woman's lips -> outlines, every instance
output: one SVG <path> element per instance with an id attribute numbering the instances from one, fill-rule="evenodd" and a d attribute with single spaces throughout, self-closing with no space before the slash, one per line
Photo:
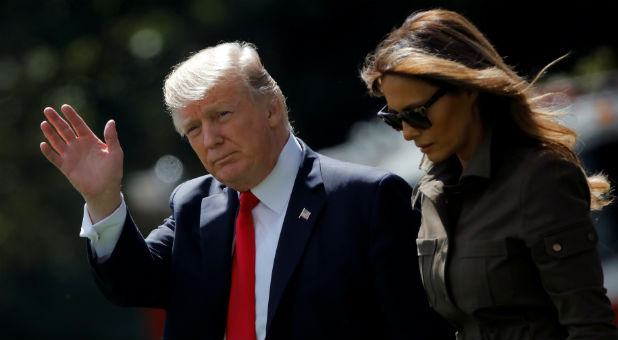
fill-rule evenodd
<path id="1" fill-rule="evenodd" d="M 421 152 L 426 153 L 431 149 L 434 144 L 435 143 L 430 143 L 426 144 L 416 144 L 418 145 L 416 146 L 420 148 Z"/>

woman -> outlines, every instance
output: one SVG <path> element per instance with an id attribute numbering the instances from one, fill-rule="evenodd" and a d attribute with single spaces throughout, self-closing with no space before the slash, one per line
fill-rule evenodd
<path id="1" fill-rule="evenodd" d="M 596 235 L 590 216 L 590 209 L 599 209 L 610 203 L 608 180 L 599 174 L 587 178 L 572 147 L 575 141 L 575 132 L 553 121 L 551 111 L 541 109 L 540 98 L 532 94 L 530 85 L 510 68 L 478 29 L 458 13 L 442 10 L 413 13 L 400 27 L 389 34 L 368 57 L 361 75 L 373 95 L 385 97 L 388 105 L 377 114 L 386 122 L 401 132 L 406 140 L 413 141 L 425 155 L 420 167 L 428 172 L 415 187 L 412 203 L 422 209 L 422 224 L 416 241 L 424 286 L 432 307 L 457 328 L 457 339 L 488 339 L 617 338 L 613 312 L 603 285 L 603 276 L 596 248 Z"/>

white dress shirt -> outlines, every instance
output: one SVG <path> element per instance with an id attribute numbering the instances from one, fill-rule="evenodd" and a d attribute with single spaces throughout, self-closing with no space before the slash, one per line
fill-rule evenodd
<path id="1" fill-rule="evenodd" d="M 256 317 L 255 323 L 257 340 L 265 340 L 271 278 L 276 250 L 285 215 L 296 177 L 302 161 L 302 148 L 296 139 L 291 134 L 281 152 L 275 166 L 269 175 L 251 191 L 260 201 L 252 211 L 254 222 L 256 249 L 255 277 Z M 89 216 L 86 204 L 84 208 L 84 216 L 80 236 L 89 238 L 98 261 L 102 262 L 109 258 L 120 236 L 126 215 L 126 204 L 123 197 L 121 205 L 109 216 L 93 225 Z"/>

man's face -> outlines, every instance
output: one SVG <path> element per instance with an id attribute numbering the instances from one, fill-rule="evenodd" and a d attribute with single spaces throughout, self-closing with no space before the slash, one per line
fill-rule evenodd
<path id="1" fill-rule="evenodd" d="M 192 103 L 178 115 L 180 127 L 187 137 L 191 146 L 208 172 L 221 182 L 238 191 L 246 191 L 256 186 L 272 171 L 282 147 L 280 135 L 283 124 L 280 111 L 268 103 L 254 103 L 249 96 L 248 90 L 238 79 L 221 84 L 210 90 L 203 99 Z"/>

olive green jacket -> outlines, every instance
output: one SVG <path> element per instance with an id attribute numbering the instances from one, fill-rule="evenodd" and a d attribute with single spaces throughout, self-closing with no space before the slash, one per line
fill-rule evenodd
<path id="1" fill-rule="evenodd" d="M 437 164 L 424 160 L 421 168 L 429 172 L 415 185 L 413 203 L 422 209 L 422 222 L 417 241 L 417 247 L 423 282 L 431 306 L 458 329 L 457 339 L 618 339 L 610 302 L 606 295 L 600 261 L 596 248 L 597 236 L 590 217 L 590 194 L 585 175 L 578 166 L 531 144 L 514 146 L 511 140 L 489 133 L 463 173 L 456 157 Z"/>

